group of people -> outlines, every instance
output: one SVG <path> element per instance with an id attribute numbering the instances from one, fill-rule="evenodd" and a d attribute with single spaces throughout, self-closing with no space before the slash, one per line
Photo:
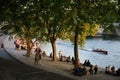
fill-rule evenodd
<path id="1" fill-rule="evenodd" d="M 106 74 L 116 75 L 120 75 L 120 68 L 117 70 L 115 70 L 115 66 L 109 67 L 111 66 L 106 66 L 105 71 Z"/>
<path id="2" fill-rule="evenodd" d="M 87 70 L 85 66 L 83 67 L 79 66 L 81 67 L 74 66 L 74 67 L 73 71 L 74 75 L 83 76 L 81 75 L 86 75 L 87 74 Z"/>
<path id="3" fill-rule="evenodd" d="M 93 66 L 89 60 L 85 60 L 84 64 L 83 62 L 83 67 L 81 67 L 80 60 L 78 59 L 77 63 L 75 63 L 75 59 L 73 56 L 71 60 L 70 56 L 67 57 L 62 55 L 62 50 L 60 50 L 58 54 L 59 60 L 65 62 L 66 61 L 67 62 L 71 62 L 72 61 L 74 65 L 74 69 L 73 70 L 75 75 L 81 75 L 79 76 L 87 74 L 88 71 L 90 74 L 97 74 L 98 72 L 98 66 L 97 65 Z M 110 66 L 107 66 L 105 69 L 105 73 L 108 74 L 116 75 L 120 75 L 120 68 L 117 70 L 115 70 L 115 66 L 112 66 L 110 69 Z M 36 48 L 35 51 L 35 59 L 34 64 L 37 65 L 38 65 L 39 61 L 41 58 L 42 54 L 42 50 L 40 48 Z M 17 49 L 18 47 L 19 49 L 20 44 L 19 46 L 19 41 L 17 38 L 14 43 L 15 43 Z M 53 56 L 53 55 L 51 52 L 50 55 L 51 59 Z M 89 70 L 86 69 L 86 66 L 89 67 Z M 3 46 L 4 45 L 0 46 L 3 47 Z"/>
<path id="4" fill-rule="evenodd" d="M 93 66 L 90 66 L 89 73 L 92 74 L 97 74 L 98 72 L 98 66 L 96 64 L 93 68 Z"/>
<path id="5" fill-rule="evenodd" d="M 88 65 L 82 65 L 80 64 L 80 60 L 78 58 L 77 63 L 74 64 L 74 70 L 73 68 L 74 75 L 77 75 L 82 76 L 80 75 L 85 75 L 89 72 L 91 74 L 97 74 L 98 72 L 98 66 L 96 64 L 94 67 L 90 64 Z M 87 66 L 89 69 L 86 69 Z M 81 67 L 83 66 L 83 68 Z M 89 60 L 88 61 L 89 63 Z"/>
<path id="6" fill-rule="evenodd" d="M 89 67 L 93 66 L 89 60 L 85 60 L 83 64 L 85 66 L 89 66 Z"/>
<path id="7" fill-rule="evenodd" d="M 105 71 L 106 74 L 115 74 L 115 67 L 113 65 L 110 69 L 110 66 L 106 66 Z"/>
<path id="8" fill-rule="evenodd" d="M 80 59 L 77 60 L 77 63 L 75 63 L 75 59 L 73 56 L 71 60 L 70 56 L 68 57 L 66 57 L 62 56 L 62 51 L 60 50 L 58 54 L 60 62 L 61 61 L 68 61 L 66 62 L 72 61 L 74 65 L 74 67 L 73 71 L 74 75 L 79 75 L 77 76 L 86 75 L 88 73 L 93 74 L 97 74 L 98 72 L 98 66 L 97 65 L 93 66 L 89 60 L 85 60 L 82 66 L 81 62 L 80 64 Z M 115 74 L 120 75 L 120 69 L 119 69 L 116 71 L 115 72 L 115 68 L 113 65 L 110 69 L 110 66 L 107 66 L 105 70 L 105 73 L 108 74 Z M 34 64 L 37 64 L 38 66 L 39 61 L 41 58 L 42 54 L 42 50 L 40 48 L 36 48 L 35 53 L 36 53 L 35 56 L 35 60 Z M 51 52 L 50 55 L 51 59 L 53 56 L 53 55 Z M 86 68 L 87 67 L 89 68 Z"/>
<path id="9" fill-rule="evenodd" d="M 58 53 L 59 60 L 65 62 L 71 62 L 71 60 L 70 56 L 66 57 L 68 56 L 63 56 L 62 51 L 61 49 Z"/>
<path id="10" fill-rule="evenodd" d="M 19 37 L 15 36 L 14 39 L 15 49 L 22 50 L 20 49 L 25 50 L 27 49 L 27 45 L 25 40 L 20 39 Z"/>

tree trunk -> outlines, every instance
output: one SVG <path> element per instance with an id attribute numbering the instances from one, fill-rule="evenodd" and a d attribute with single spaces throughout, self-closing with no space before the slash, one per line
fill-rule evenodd
<path id="1" fill-rule="evenodd" d="M 75 63 L 76 65 L 78 58 L 78 26 L 76 26 L 75 34 L 74 41 L 74 51 Z"/>
<path id="2" fill-rule="evenodd" d="M 30 37 L 28 35 L 26 38 L 27 48 L 27 52 L 26 56 L 29 57 L 30 57 L 31 52 L 30 41 Z"/>
<path id="3" fill-rule="evenodd" d="M 56 61 L 56 39 L 51 38 L 50 40 L 51 42 L 53 53 L 53 61 Z"/>
<path id="4" fill-rule="evenodd" d="M 48 21 L 45 22 L 47 23 L 45 23 L 48 31 L 49 37 L 49 38 L 51 42 L 53 53 L 53 61 L 56 61 L 56 39 L 54 35 L 55 34 L 50 33 L 52 32 L 48 25 Z"/>

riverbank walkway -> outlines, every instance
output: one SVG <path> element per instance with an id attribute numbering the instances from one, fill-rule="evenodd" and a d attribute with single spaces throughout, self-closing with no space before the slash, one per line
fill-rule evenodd
<path id="1" fill-rule="evenodd" d="M 100 70 L 101 72 L 97 74 L 92 75 L 88 74 L 83 76 L 76 76 L 73 74 L 72 73 L 73 67 L 74 67 L 72 63 L 62 62 L 59 61 L 53 62 L 51 58 L 47 57 L 42 57 L 42 59 L 41 59 L 39 64 L 38 65 L 34 65 L 34 55 L 32 55 L 29 57 L 23 56 L 26 54 L 26 50 L 15 50 L 14 40 L 13 42 L 13 40 L 9 41 L 8 38 L 6 38 L 4 44 L 4 48 L 8 54 L 18 61 L 24 64 L 37 68 L 50 72 L 58 74 L 66 77 L 71 78 L 71 80 L 120 80 L 120 77 L 118 77 L 110 75 L 104 74 L 104 72 Z"/>

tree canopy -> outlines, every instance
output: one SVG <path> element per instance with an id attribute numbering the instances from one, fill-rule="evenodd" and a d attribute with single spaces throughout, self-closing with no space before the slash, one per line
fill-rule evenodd
<path id="1" fill-rule="evenodd" d="M 84 46 L 85 42 L 86 36 L 90 35 L 94 36 L 97 30 L 96 26 L 97 24 L 106 26 L 115 21 L 119 21 L 120 17 L 120 13 L 119 15 L 120 9 L 120 1 L 118 0 L 9 0 L 11 1 L 6 0 L 9 2 L 7 3 L 3 2 L 1 9 L 2 11 L 0 14 L 0 16 L 2 16 L 0 20 L 5 20 L 9 22 L 9 25 L 5 27 L 2 28 L 3 31 L 6 31 L 11 30 L 11 32 L 16 33 L 20 35 L 22 35 L 28 39 L 34 38 L 34 37 L 44 42 L 45 41 L 50 41 L 52 45 L 53 51 L 53 60 L 56 60 L 56 43 L 55 43 L 57 39 L 64 39 L 62 40 L 68 39 L 74 42 L 74 55 L 77 62 L 78 56 L 78 45 L 82 46 L 80 47 Z"/>

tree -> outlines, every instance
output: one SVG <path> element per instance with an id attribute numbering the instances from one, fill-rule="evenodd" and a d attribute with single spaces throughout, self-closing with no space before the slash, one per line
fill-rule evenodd
<path id="1" fill-rule="evenodd" d="M 28 56 L 30 56 L 31 44 L 30 46 L 31 42 L 31 39 L 36 37 L 37 35 L 38 29 L 40 29 L 39 25 L 38 27 L 38 23 L 37 14 L 39 2 L 38 4 L 37 0 L 36 1 L 32 0 L 25 1 L 17 0 L 11 0 L 10 3 L 9 3 L 4 7 L 5 11 L 6 19 L 9 23 L 9 25 L 2 28 L 3 31 L 6 32 L 10 30 L 12 31 L 9 33 L 13 33 L 23 37 L 26 39 L 27 47 L 27 52 L 26 56 L 30 57 Z"/>
<path id="2" fill-rule="evenodd" d="M 110 1 L 106 0 L 71 0 L 71 5 L 70 9 L 71 19 L 70 23 L 72 23 L 69 25 L 72 25 L 73 31 L 72 33 L 74 34 L 74 50 L 75 62 L 77 62 L 78 58 L 78 44 L 82 47 L 84 44 L 86 37 L 86 36 L 90 35 L 94 35 L 96 31 L 96 27 L 93 25 L 98 24 L 102 25 L 106 24 L 110 24 L 109 23 L 114 21 L 115 20 L 115 16 L 110 16 L 116 13 L 111 11 L 114 11 L 115 7 L 115 5 L 116 3 L 109 0 Z M 89 24 L 89 27 L 86 27 L 85 25 L 86 23 Z"/>
<path id="3" fill-rule="evenodd" d="M 73 32 L 74 38 L 73 36 L 74 40 L 71 42 L 74 42 L 74 50 L 75 62 L 77 62 L 78 58 L 78 43 L 82 48 L 83 46 L 84 45 L 86 36 L 90 34 L 89 30 L 93 28 L 89 26 L 92 26 L 90 24 L 94 25 L 93 24 L 91 20 L 93 19 L 92 15 L 93 14 L 89 12 L 91 8 L 90 9 L 90 5 L 89 1 L 83 0 L 72 0 L 70 10 L 71 8 L 70 13 L 71 17 L 70 24 L 73 29 L 72 34 Z M 93 34 L 95 32 L 94 30 Z M 93 31 L 92 29 L 91 31 Z"/>
<path id="4" fill-rule="evenodd" d="M 66 0 L 58 0 L 60 1 L 52 0 L 11 0 L 10 2 L 9 0 L 8 6 L 4 7 L 5 11 L 4 12 L 6 16 L 5 16 L 7 20 L 11 26 L 3 27 L 3 29 L 7 31 L 7 30 L 12 29 L 12 32 L 19 34 L 23 33 L 25 38 L 26 37 L 28 41 L 27 41 L 29 45 L 31 37 L 39 35 L 38 39 L 39 38 L 44 41 L 48 40 L 49 39 L 52 45 L 53 51 L 53 59 L 55 62 L 56 58 L 56 43 L 55 43 L 57 39 L 66 39 L 70 38 L 70 40 L 74 41 L 74 51 L 75 61 L 77 61 L 78 57 L 78 43 L 81 47 L 84 45 L 85 41 L 87 35 L 94 35 L 96 31 L 96 27 L 95 24 L 105 25 L 109 24 L 115 20 L 116 20 L 120 19 L 115 17 L 120 15 L 117 13 L 120 11 L 119 8 L 119 1 L 117 0 Z M 30 48 L 28 44 L 28 50 L 29 52 Z"/>
<path id="5" fill-rule="evenodd" d="M 53 52 L 53 60 L 56 61 L 56 41 L 59 37 L 60 40 L 60 38 L 65 39 L 64 35 L 61 34 L 64 34 L 66 30 L 65 29 L 69 28 L 65 26 L 65 24 L 67 20 L 67 18 L 68 18 L 66 13 L 67 11 L 66 9 L 68 4 L 70 3 L 65 3 L 70 1 L 60 0 L 59 1 L 53 0 L 42 0 L 42 3 L 41 4 L 42 10 L 40 14 L 41 14 L 41 20 L 42 22 L 40 23 L 43 23 L 44 28 L 45 26 L 44 34 L 45 32 L 47 36 L 45 37 L 50 40 L 52 46 Z"/>
<path id="6" fill-rule="evenodd" d="M 5 1 L 0 1 L 0 11 L 1 9 L 0 14 L 0 23 L 4 21 L 4 8 L 7 4 L 8 3 L 10 2 L 7 0 L 3 0 Z"/>

